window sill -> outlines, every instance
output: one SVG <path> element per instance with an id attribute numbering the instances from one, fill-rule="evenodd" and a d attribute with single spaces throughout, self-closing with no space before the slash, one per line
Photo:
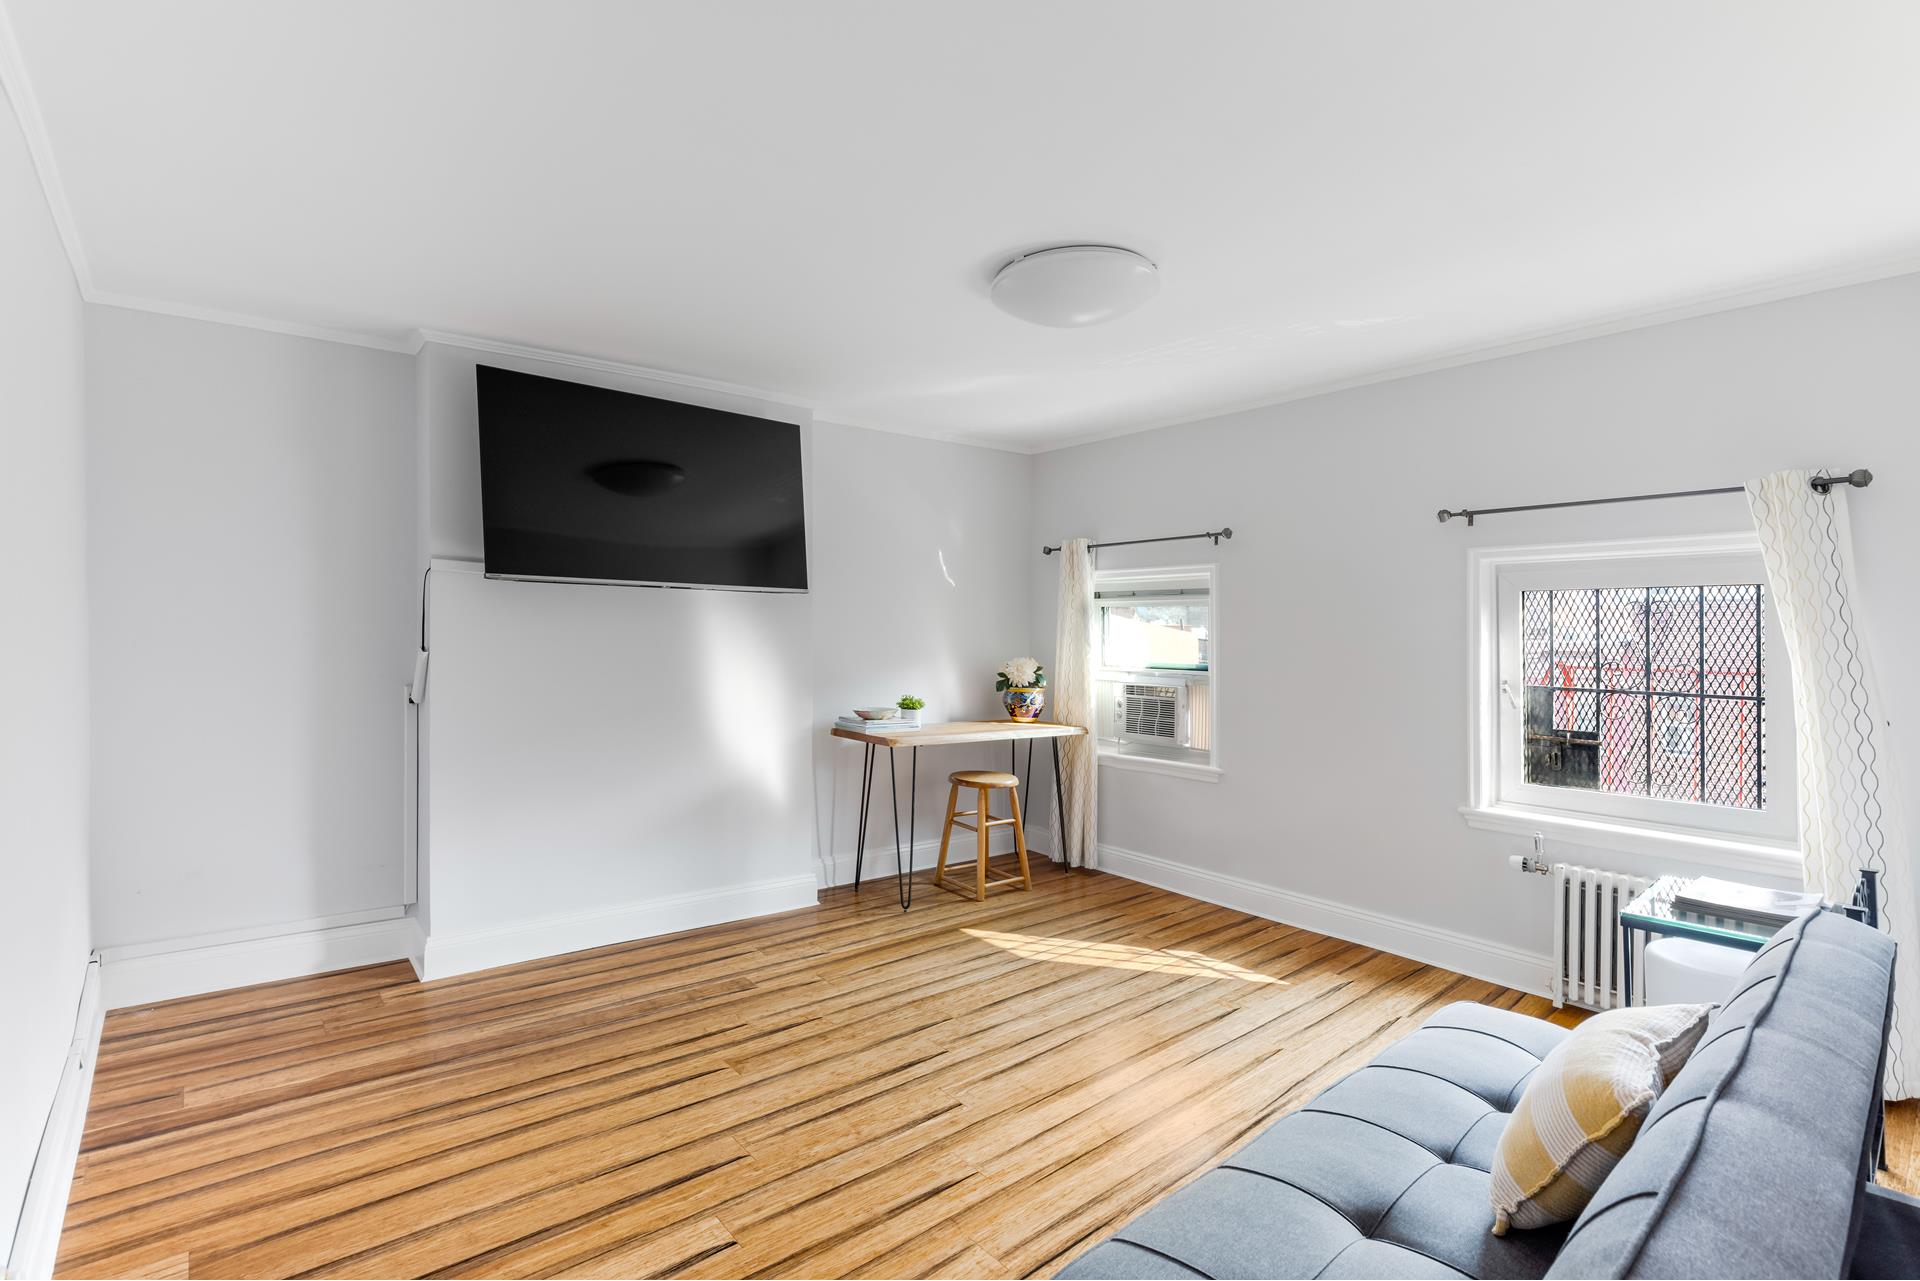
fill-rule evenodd
<path id="1" fill-rule="evenodd" d="M 1538 833 L 1573 844 L 1653 856 L 1670 856 L 1705 866 L 1796 879 L 1801 873 L 1801 853 L 1796 845 L 1656 826 L 1627 820 L 1601 819 L 1508 804 L 1479 807 L 1463 806 L 1460 810 L 1469 828 L 1523 835 Z"/>
<path id="2" fill-rule="evenodd" d="M 1216 766 L 1127 753 L 1102 747 L 1096 752 L 1099 766 L 1148 773 L 1153 773 L 1211 783 L 1219 783 L 1223 772 Z"/>

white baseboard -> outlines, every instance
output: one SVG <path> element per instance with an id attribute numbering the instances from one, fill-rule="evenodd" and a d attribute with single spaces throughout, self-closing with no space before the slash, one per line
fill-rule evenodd
<path id="1" fill-rule="evenodd" d="M 897 870 L 897 855 L 892 837 L 889 833 L 883 840 L 869 840 L 862 869 L 863 883 L 871 883 L 878 879 L 895 877 Z M 821 887 L 852 885 L 857 857 L 853 851 L 842 851 L 823 860 Z M 916 870 L 929 870 L 936 864 L 940 844 L 938 836 L 919 840 L 913 847 L 912 864 Z M 1037 858 L 1050 858 L 1053 843 L 1050 832 L 1045 828 L 1029 827 L 1026 833 L 1030 850 Z M 948 860 L 971 862 L 974 856 L 973 832 L 957 832 Z M 999 858 L 1012 852 L 1011 837 L 995 836 L 992 857 Z"/>
<path id="2" fill-rule="evenodd" d="M 500 966 L 815 905 L 819 886 L 815 874 L 804 874 L 579 913 L 472 931 L 426 934 L 422 958 L 416 963 L 421 978 L 428 981 Z"/>
<path id="3" fill-rule="evenodd" d="M 1353 942 L 1525 992 L 1546 995 L 1550 965 L 1549 956 L 1499 944 L 1465 934 L 1212 871 L 1102 843 L 1098 869 L 1253 915 Z"/>
<path id="4" fill-rule="evenodd" d="M 52 1276 L 83 1130 L 105 1011 L 102 996 L 101 967 L 97 959 L 89 961 L 76 1016 L 75 1031 L 30 1176 L 5 1271 L 6 1277 L 45 1278 Z"/>
<path id="5" fill-rule="evenodd" d="M 414 919 L 393 908 L 264 928 L 102 949 L 102 988 L 105 1008 L 112 1009 L 409 958 L 418 952 L 418 930 Z"/>

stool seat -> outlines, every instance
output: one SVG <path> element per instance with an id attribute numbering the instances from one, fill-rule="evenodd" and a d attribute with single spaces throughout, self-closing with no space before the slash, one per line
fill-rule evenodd
<path id="1" fill-rule="evenodd" d="M 1017 788 L 1019 780 L 1016 775 L 1006 772 L 986 770 L 964 770 L 950 773 L 950 783 L 957 785 L 970 786 L 978 788 Z"/>

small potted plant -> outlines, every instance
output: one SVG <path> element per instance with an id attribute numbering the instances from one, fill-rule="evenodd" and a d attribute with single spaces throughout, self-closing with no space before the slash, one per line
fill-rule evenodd
<path id="1" fill-rule="evenodd" d="M 897 704 L 902 720 L 915 727 L 921 724 L 925 701 L 919 697 L 912 695 L 902 695 Z"/>
<path id="2" fill-rule="evenodd" d="M 1043 667 L 1036 658 L 1023 657 L 1007 661 L 999 672 L 996 686 L 1011 719 L 1018 721 L 1037 721 L 1044 709 L 1046 678 Z"/>

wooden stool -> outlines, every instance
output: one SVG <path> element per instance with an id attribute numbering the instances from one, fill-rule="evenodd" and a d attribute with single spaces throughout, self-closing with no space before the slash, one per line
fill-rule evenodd
<path id="1" fill-rule="evenodd" d="M 950 795 L 933 884 L 961 893 L 943 880 L 952 829 L 957 825 L 976 831 L 977 856 L 974 893 L 975 901 L 984 901 L 988 886 L 1019 884 L 1024 891 L 1032 888 L 1019 799 L 1017 775 L 1005 772 L 970 770 L 950 774 Z M 988 880 L 988 838 L 991 827 L 1012 825 L 1020 866 L 1020 875 Z M 1011 803 L 1011 818 L 992 818 L 988 801 L 992 791 L 1006 789 Z M 956 811 L 958 792 L 961 786 L 976 788 L 976 809 Z M 976 822 L 961 821 L 970 815 Z"/>

